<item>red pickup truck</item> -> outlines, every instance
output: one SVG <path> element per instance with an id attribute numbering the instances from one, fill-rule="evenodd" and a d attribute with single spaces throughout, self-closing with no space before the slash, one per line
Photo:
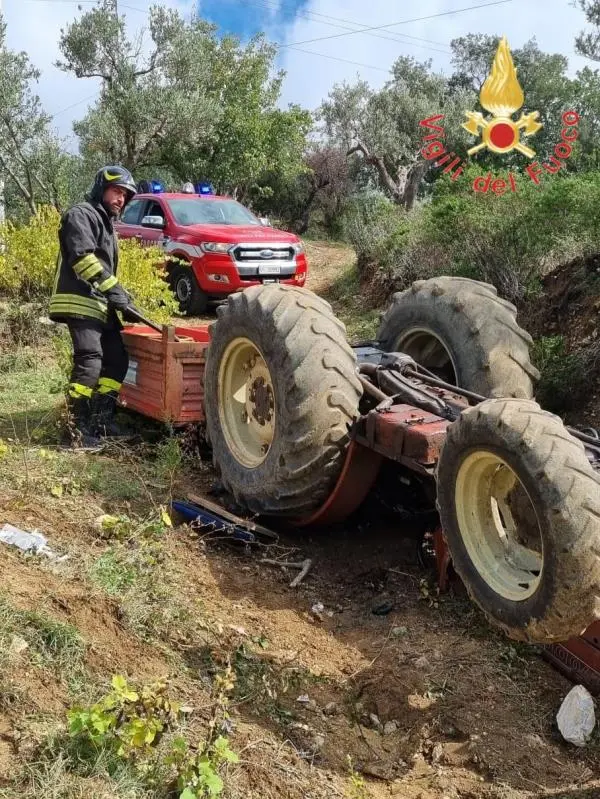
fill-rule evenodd
<path id="1" fill-rule="evenodd" d="M 182 311 L 191 316 L 205 312 L 209 300 L 220 299 L 231 293 L 255 284 L 277 282 L 303 286 L 307 276 L 307 264 L 302 243 L 297 236 L 267 226 L 240 203 L 228 197 L 170 193 L 137 195 L 129 204 L 115 227 L 120 238 L 136 238 L 145 244 L 159 246 L 165 251 L 168 279 Z"/>

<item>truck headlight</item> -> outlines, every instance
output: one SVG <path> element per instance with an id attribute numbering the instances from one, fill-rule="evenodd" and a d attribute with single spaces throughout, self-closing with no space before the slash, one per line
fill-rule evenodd
<path id="1" fill-rule="evenodd" d="M 213 242 L 202 242 L 200 245 L 203 251 L 211 253 L 227 253 L 233 245 L 229 243 Z"/>
<path id="2" fill-rule="evenodd" d="M 300 242 L 293 245 L 296 256 L 297 255 L 304 253 L 304 248 L 303 244 Z"/>

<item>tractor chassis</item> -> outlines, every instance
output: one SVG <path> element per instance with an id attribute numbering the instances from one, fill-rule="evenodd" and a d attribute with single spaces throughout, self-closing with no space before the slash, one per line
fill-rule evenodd
<path id="1" fill-rule="evenodd" d="M 434 483 L 436 466 L 448 427 L 465 407 L 484 401 L 485 397 L 450 386 L 424 370 L 404 355 L 385 353 L 378 349 L 376 341 L 355 347 L 364 394 L 372 400 L 353 426 L 345 465 L 332 493 L 324 505 L 310 516 L 297 522 L 298 526 L 327 525 L 342 521 L 359 507 L 375 484 L 384 459 L 389 459 Z M 594 622 L 583 634 L 564 643 L 544 646 L 543 654 L 551 663 L 568 677 L 587 686 L 592 693 L 600 696 L 600 622 Z M 440 591 L 446 591 L 449 584 L 450 555 L 439 523 L 428 535 L 433 548 L 437 580 Z M 582 441 L 589 459 L 595 469 L 600 471 L 600 439 L 596 431 L 588 429 L 584 432 L 571 428 L 567 428 L 572 435 Z"/>

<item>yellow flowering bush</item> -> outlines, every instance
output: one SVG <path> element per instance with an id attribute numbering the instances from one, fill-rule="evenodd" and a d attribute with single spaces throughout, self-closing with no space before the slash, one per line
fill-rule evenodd
<path id="1" fill-rule="evenodd" d="M 52 206 L 44 206 L 24 225 L 16 225 L 8 222 L 0 227 L 0 297 L 21 302 L 44 301 L 50 297 L 54 280 L 58 255 L 58 240 L 57 233 L 60 221 L 60 214 Z M 177 308 L 177 303 L 165 280 L 163 271 L 164 255 L 160 249 L 142 246 L 136 239 L 119 240 L 119 260 L 118 277 L 123 286 L 132 294 L 137 307 L 149 317 L 159 322 L 167 322 Z"/>
<path id="2" fill-rule="evenodd" d="M 50 294 L 56 267 L 58 250 L 57 232 L 60 219 L 59 214 L 53 206 L 44 206 L 33 216 L 26 225 L 16 225 L 9 222 L 0 227 L 0 295 L 28 302 L 37 300 Z"/>

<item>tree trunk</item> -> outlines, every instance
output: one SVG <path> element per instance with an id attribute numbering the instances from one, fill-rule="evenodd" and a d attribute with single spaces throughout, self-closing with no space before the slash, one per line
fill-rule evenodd
<path id="1" fill-rule="evenodd" d="M 357 152 L 362 153 L 366 162 L 376 168 L 381 182 L 393 201 L 407 210 L 411 210 L 415 203 L 419 187 L 427 169 L 427 164 L 414 160 L 412 164 L 399 167 L 397 181 L 390 175 L 381 156 L 371 154 L 362 141 L 358 140 L 356 144 L 348 150 L 347 156 Z"/>
<path id="2" fill-rule="evenodd" d="M 9 166 L 4 158 L 0 154 L 0 167 L 2 167 L 13 181 L 21 194 L 25 200 L 32 215 L 37 214 L 37 208 L 33 194 L 29 192 L 27 188 L 17 175 Z"/>

